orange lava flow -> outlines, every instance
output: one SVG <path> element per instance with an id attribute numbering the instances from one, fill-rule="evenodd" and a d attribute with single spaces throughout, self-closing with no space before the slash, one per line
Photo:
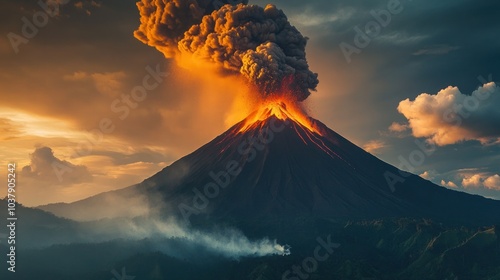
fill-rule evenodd
<path id="1" fill-rule="evenodd" d="M 295 102 L 291 102 L 283 98 L 272 98 L 274 99 L 269 99 L 261 103 L 256 111 L 255 111 L 247 117 L 239 132 L 244 132 L 256 126 L 260 123 L 273 116 L 281 120 L 290 120 L 301 125 L 306 128 L 310 131 L 319 135 L 322 135 L 320 131 L 315 127 L 311 120 L 299 106 Z"/>

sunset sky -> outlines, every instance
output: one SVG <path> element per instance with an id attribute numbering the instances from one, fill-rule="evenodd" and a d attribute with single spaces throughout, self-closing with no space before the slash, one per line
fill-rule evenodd
<path id="1" fill-rule="evenodd" d="M 17 162 L 19 202 L 29 206 L 58 202 L 70 202 L 106 191 L 122 188 L 139 182 L 211 140 L 249 113 L 248 108 L 241 109 L 233 97 L 241 91 L 238 86 L 204 73 L 197 73 L 177 67 L 172 59 L 167 59 L 158 51 L 134 38 L 133 33 L 139 26 L 139 13 L 134 1 L 122 0 L 62 1 L 58 15 L 46 16 L 48 23 L 43 24 L 42 8 L 34 0 L 8 0 L 0 2 L 0 175 L 5 178 L 7 163 Z M 270 2 L 284 11 L 292 24 L 308 38 L 307 53 L 310 69 L 319 75 L 319 87 L 305 102 L 309 114 L 353 142 L 385 161 L 408 170 L 445 187 L 500 199 L 500 89 L 494 82 L 499 80 L 500 39 L 498 35 L 500 4 L 496 1 L 401 1 L 396 5 L 393 0 L 359 1 L 314 0 L 310 1 L 289 0 L 257 1 L 249 3 L 264 6 Z M 393 3 L 398 10 L 360 47 L 355 41 L 357 30 L 363 30 Z M 26 21 L 34 21 L 40 24 L 23 41 L 12 44 L 13 32 L 21 37 Z M 131 99 L 131 92 L 139 86 L 148 88 L 140 99 Z M 347 56 L 343 51 L 348 44 L 357 51 Z M 435 150 L 419 152 L 422 147 L 436 146 Z M 408 168 L 405 161 L 418 163 Z"/>

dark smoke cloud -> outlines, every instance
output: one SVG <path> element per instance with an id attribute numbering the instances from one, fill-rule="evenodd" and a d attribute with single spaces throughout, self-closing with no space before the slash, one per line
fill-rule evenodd
<path id="1" fill-rule="evenodd" d="M 294 27 L 290 24 L 285 14 L 273 5 L 268 5 L 264 8 L 254 5 L 239 4 L 235 6 L 229 5 L 223 5 L 220 9 L 211 11 L 211 6 L 207 6 L 206 1 L 182 0 L 164 0 L 160 1 L 142 0 L 138 5 L 141 16 L 141 25 L 135 33 L 136 38 L 149 45 L 155 47 L 167 57 L 174 57 L 180 54 L 193 56 L 197 59 L 202 59 L 213 64 L 223 73 L 243 76 L 251 85 L 255 86 L 264 97 L 275 94 L 281 94 L 285 91 L 290 91 L 295 99 L 302 101 L 309 96 L 311 90 L 315 90 L 318 83 L 317 75 L 309 70 L 305 50 L 307 39 Z"/>

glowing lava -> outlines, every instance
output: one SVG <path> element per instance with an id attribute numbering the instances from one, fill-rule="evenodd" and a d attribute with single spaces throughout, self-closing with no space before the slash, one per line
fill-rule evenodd
<path id="1" fill-rule="evenodd" d="M 273 116 L 283 121 L 290 120 L 301 125 L 306 128 L 311 132 L 322 135 L 313 122 L 311 118 L 307 116 L 303 109 L 295 102 L 291 102 L 284 99 L 269 99 L 262 103 L 261 104 L 258 109 L 248 116 L 244 121 L 244 123 L 239 131 L 240 133 L 262 125 L 268 119 Z"/>

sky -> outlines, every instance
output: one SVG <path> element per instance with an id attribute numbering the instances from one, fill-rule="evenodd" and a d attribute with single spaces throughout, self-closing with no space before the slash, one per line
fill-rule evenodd
<path id="1" fill-rule="evenodd" d="M 59 1 L 59 12 L 48 14 L 36 1 L 20 0 L 0 1 L 0 175 L 5 178 L 7 163 L 16 163 L 18 200 L 28 206 L 74 201 L 103 192 L 122 188 L 140 182 L 219 135 L 247 114 L 247 110 L 238 110 L 231 96 L 240 90 L 235 86 L 221 86 L 222 80 L 175 66 L 175 62 L 132 36 L 140 24 L 136 1 L 121 0 Z M 266 1 L 256 0 L 249 3 L 264 6 L 270 2 L 284 11 L 290 21 L 308 40 L 306 51 L 310 69 L 319 75 L 319 86 L 304 102 L 310 115 L 386 162 L 419 175 L 444 187 L 500 200 L 500 99 L 499 76 L 500 46 L 498 13 L 500 5 L 497 1 L 439 1 L 383 0 L 379 1 L 283 0 Z"/>

